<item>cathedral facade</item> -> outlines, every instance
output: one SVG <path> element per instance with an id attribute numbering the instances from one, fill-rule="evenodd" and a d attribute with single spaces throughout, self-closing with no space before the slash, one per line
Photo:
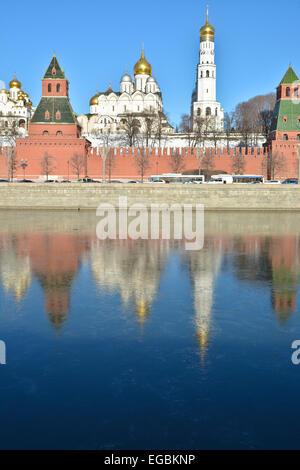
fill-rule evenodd
<path id="1" fill-rule="evenodd" d="M 200 122 L 206 119 L 210 125 L 215 127 L 215 129 L 221 132 L 224 131 L 224 111 L 216 98 L 216 82 L 217 76 L 215 60 L 215 28 L 209 24 L 208 10 L 206 24 L 200 29 L 200 46 L 199 63 L 197 69 L 196 87 L 192 96 L 192 107 L 191 111 L 194 131 L 196 130 L 200 120 Z"/>
<path id="2" fill-rule="evenodd" d="M 144 132 L 147 126 L 146 121 L 152 118 L 153 124 L 152 132 L 155 133 L 155 120 L 160 121 L 162 124 L 166 133 L 172 133 L 173 129 L 168 123 L 163 111 L 163 103 L 161 90 L 156 80 L 152 74 L 152 65 L 146 60 L 143 48 L 139 61 L 135 64 L 134 71 L 134 78 L 126 72 L 121 78 L 119 91 L 113 91 L 110 83 L 107 91 L 95 94 L 90 101 L 90 111 L 89 115 L 82 115 L 78 116 L 78 121 L 82 128 L 84 134 L 92 135 L 113 134 L 120 134 L 124 133 L 124 125 L 128 116 L 134 116 L 138 123 L 140 133 Z"/>
<path id="3" fill-rule="evenodd" d="M 22 86 L 15 76 L 9 84 L 9 90 L 2 88 L 0 91 L 0 136 L 19 135 L 25 135 L 28 128 L 28 123 L 33 114 L 33 110 L 32 103 L 28 94 L 22 91 Z"/>

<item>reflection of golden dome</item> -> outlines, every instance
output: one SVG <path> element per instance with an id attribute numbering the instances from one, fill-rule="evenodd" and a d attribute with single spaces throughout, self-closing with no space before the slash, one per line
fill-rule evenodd
<path id="1" fill-rule="evenodd" d="M 90 102 L 90 106 L 97 105 L 98 105 L 98 96 L 99 96 L 97 92 L 96 93 L 91 99 Z"/>
<path id="2" fill-rule="evenodd" d="M 138 74 L 147 75 L 152 75 L 152 67 L 150 63 L 145 59 L 144 50 L 143 48 L 141 57 L 139 60 L 136 64 L 134 68 L 134 75 L 140 75 Z"/>
<path id="3" fill-rule="evenodd" d="M 207 9 L 207 21 L 205 25 L 200 29 L 200 35 L 201 39 L 206 40 L 214 40 L 215 32 L 215 28 L 209 24 L 209 20 L 208 11 Z"/>
<path id="4" fill-rule="evenodd" d="M 21 83 L 17 80 L 16 75 L 15 75 L 13 80 L 11 81 L 9 85 L 11 89 L 12 88 L 15 87 L 21 89 Z"/>

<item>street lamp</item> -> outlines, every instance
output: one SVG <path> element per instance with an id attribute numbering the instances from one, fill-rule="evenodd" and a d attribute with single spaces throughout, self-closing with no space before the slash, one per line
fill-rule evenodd
<path id="1" fill-rule="evenodd" d="M 28 165 L 28 160 L 26 159 L 21 159 L 21 166 L 23 170 L 23 180 L 25 180 L 25 171 Z"/>

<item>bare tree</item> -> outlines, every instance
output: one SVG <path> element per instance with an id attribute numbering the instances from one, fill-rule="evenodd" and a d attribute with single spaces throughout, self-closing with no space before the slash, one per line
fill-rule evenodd
<path id="1" fill-rule="evenodd" d="M 267 172 L 267 177 L 270 181 L 270 179 L 275 179 L 279 172 L 281 172 L 284 168 L 286 164 L 286 160 L 285 156 L 281 153 L 277 151 L 268 151 L 270 152 L 266 153 L 263 159 L 262 166 L 262 170 Z"/>
<path id="2" fill-rule="evenodd" d="M 71 167 L 73 168 L 77 176 L 78 181 L 80 179 L 80 175 L 82 171 L 82 170 L 85 166 L 85 160 L 83 155 L 78 153 L 74 153 L 70 160 Z"/>
<path id="3" fill-rule="evenodd" d="M 141 124 L 139 120 L 134 114 L 128 114 L 130 113 L 123 115 L 121 121 L 122 130 L 123 130 L 125 136 L 126 144 L 129 147 L 133 147 L 135 146 L 138 140 L 138 136 L 140 132 Z"/>
<path id="4" fill-rule="evenodd" d="M 45 153 L 40 162 L 42 174 L 46 176 L 46 181 L 48 181 L 49 174 L 51 174 L 55 169 L 56 168 L 54 164 L 53 157 L 46 152 Z"/>
<path id="5" fill-rule="evenodd" d="M 270 133 L 272 124 L 273 116 L 273 110 L 271 109 L 264 109 L 259 113 L 259 117 L 261 125 L 262 132 L 267 142 Z"/>
<path id="6" fill-rule="evenodd" d="M 232 172 L 237 175 L 241 175 L 245 173 L 246 162 L 245 159 L 244 155 L 243 155 L 239 152 L 237 152 L 234 156 L 234 153 L 231 157 L 232 162 L 231 166 L 232 168 Z"/>
<path id="7" fill-rule="evenodd" d="M 12 149 L 9 161 L 9 167 L 10 181 L 13 181 L 14 177 L 19 165 L 17 155 L 13 147 Z"/>
<path id="8" fill-rule="evenodd" d="M 234 116 L 232 112 L 230 113 L 225 113 L 224 120 L 224 124 L 226 136 L 227 144 L 227 150 L 229 151 L 230 146 L 230 142 L 232 133 L 234 130 Z"/>
<path id="9" fill-rule="evenodd" d="M 212 118 L 209 121 L 209 130 L 211 134 L 211 137 L 214 143 L 215 150 L 217 151 L 218 142 L 219 142 L 221 136 L 221 132 L 218 126 L 216 119 L 214 117 L 210 117 Z"/>
<path id="10" fill-rule="evenodd" d="M 109 182 L 111 181 L 111 177 L 112 169 L 114 168 L 115 162 L 115 153 L 113 148 L 109 148 L 107 152 L 106 161 L 106 165 L 108 169 L 108 172 Z"/>
<path id="11" fill-rule="evenodd" d="M 205 179 L 207 179 L 209 172 L 213 170 L 215 166 L 214 158 L 213 154 L 211 154 L 205 153 L 202 158 L 201 164 L 202 166 L 204 171 Z"/>
<path id="12" fill-rule="evenodd" d="M 150 167 L 150 157 L 148 152 L 144 148 L 140 148 L 134 158 L 135 158 L 135 163 L 141 177 L 141 181 L 143 182 L 145 173 Z"/>
<path id="13" fill-rule="evenodd" d="M 185 167 L 185 160 L 184 156 L 180 151 L 176 150 L 170 157 L 170 165 L 173 172 L 177 174 L 181 172 Z"/>

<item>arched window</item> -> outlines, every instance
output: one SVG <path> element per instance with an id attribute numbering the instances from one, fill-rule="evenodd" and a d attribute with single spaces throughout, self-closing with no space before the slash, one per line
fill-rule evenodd
<path id="1" fill-rule="evenodd" d="M 283 140 L 286 141 L 288 141 L 288 134 L 284 134 L 283 136 Z"/>
<path id="2" fill-rule="evenodd" d="M 290 97 L 290 89 L 288 86 L 286 89 L 286 97 Z"/>
<path id="3" fill-rule="evenodd" d="M 56 135 L 62 135 L 63 134 L 62 131 L 58 131 L 57 130 Z"/>
<path id="4" fill-rule="evenodd" d="M 48 135 L 49 133 L 46 129 L 44 132 L 43 130 L 43 135 Z"/>
<path id="5" fill-rule="evenodd" d="M 61 87 L 60 84 L 57 84 L 56 88 L 56 92 L 59 93 L 61 91 Z"/>
<path id="6" fill-rule="evenodd" d="M 215 116 L 218 116 L 218 108 L 216 108 L 215 111 Z"/>
<path id="7" fill-rule="evenodd" d="M 45 112 L 45 119 L 48 120 L 50 119 L 50 114 L 48 110 Z"/>
<path id="8" fill-rule="evenodd" d="M 294 90 L 294 96 L 297 97 L 298 97 L 298 90 L 299 90 L 297 86 Z"/>
<path id="9" fill-rule="evenodd" d="M 197 110 L 197 116 L 201 116 L 201 110 L 199 107 Z"/>
<path id="10" fill-rule="evenodd" d="M 60 120 L 61 119 L 61 115 L 60 111 L 57 111 L 56 114 L 56 120 Z"/>
<path id="11" fill-rule="evenodd" d="M 209 78 L 210 74 L 209 76 L 209 71 L 207 69 L 206 73 L 206 77 Z"/>
<path id="12" fill-rule="evenodd" d="M 300 134 L 297 135 L 297 140 L 300 141 Z"/>
<path id="13" fill-rule="evenodd" d="M 48 84 L 48 92 L 52 92 L 52 85 L 50 84 Z"/>
<path id="14" fill-rule="evenodd" d="M 203 71 L 201 71 L 201 78 L 203 78 Z"/>
<path id="15" fill-rule="evenodd" d="M 212 108 L 208 107 L 206 109 L 206 116 L 210 116 L 211 114 L 211 109 Z"/>

